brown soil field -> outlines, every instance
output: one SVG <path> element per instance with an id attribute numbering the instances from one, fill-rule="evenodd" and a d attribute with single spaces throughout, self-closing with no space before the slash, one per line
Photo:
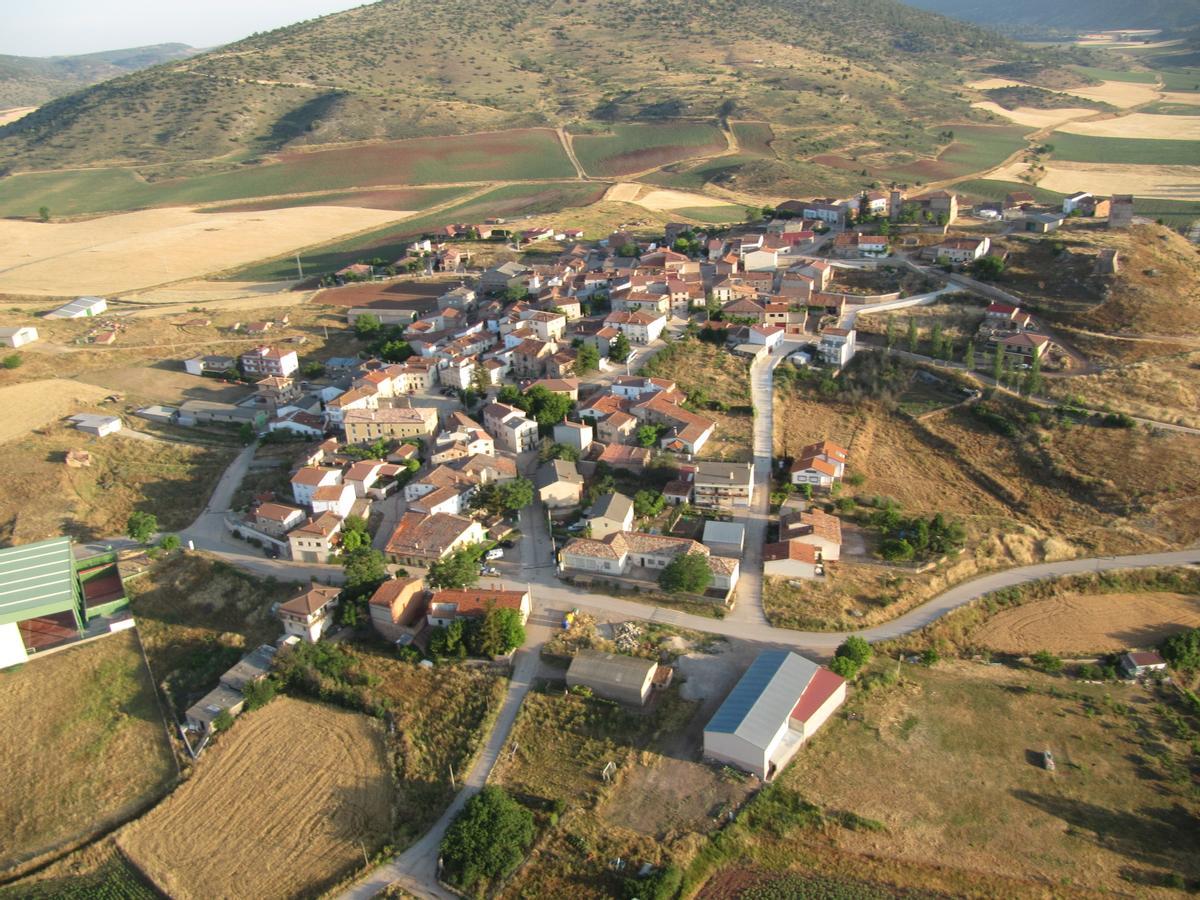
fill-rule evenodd
<path id="1" fill-rule="evenodd" d="M 234 455 L 234 448 L 137 439 L 121 433 L 98 440 L 70 427 L 55 425 L 6 444 L 6 451 L 22 461 L 19 469 L 6 472 L 0 479 L 0 539 L 21 544 L 66 533 L 85 542 L 124 535 L 129 514 L 137 509 L 155 514 L 164 532 L 185 528 L 203 508 L 210 490 Z M 67 451 L 82 448 L 91 454 L 92 465 L 73 469 L 64 464 Z"/>
<path id="2" fill-rule="evenodd" d="M 4 772 L 5 800 L 0 805 L 0 828 L 5 837 L 0 854 L 0 869 L 5 870 L 56 845 L 78 839 L 135 812 L 144 803 L 165 792 L 177 774 L 155 693 L 133 632 L 125 632 L 35 659 L 20 667 L 0 672 L 0 726 L 7 738 L 0 742 L 0 766 Z"/>
<path id="3" fill-rule="evenodd" d="M 109 392 L 97 386 L 66 379 L 48 379 L 0 386 L 0 444 L 12 441 L 67 415 L 73 414 L 91 406 L 106 396 Z"/>
<path id="4" fill-rule="evenodd" d="M 400 280 L 385 282 L 354 284 L 322 290 L 312 299 L 314 304 L 349 308 L 381 301 L 409 305 L 421 314 L 435 308 L 437 298 L 459 284 L 461 279 L 444 279 Z"/>
<path id="5" fill-rule="evenodd" d="M 971 640 L 976 644 L 999 652 L 1026 655 L 1043 649 L 1061 655 L 1117 652 L 1132 648 L 1156 646 L 1163 638 L 1179 631 L 1200 626 L 1200 598 L 1170 593 L 1073 595 L 1027 603 L 1021 606 L 1001 611 L 972 633 Z"/>
<path id="6" fill-rule="evenodd" d="M 360 841 L 372 848 L 390 828 L 392 787 L 381 727 L 365 715 L 282 697 L 261 710 L 244 715 L 197 763 L 195 774 L 158 807 L 118 835 L 118 846 L 165 894 L 183 900 L 227 896 L 282 898 L 316 894 L 362 865 Z"/>
<path id="7" fill-rule="evenodd" d="M 1067 133 L 1103 137 L 1185 140 L 1200 140 L 1200 116 L 1157 115 L 1144 113 L 1134 113 L 1126 116 L 1087 122 L 1072 122 L 1057 129 Z"/>
<path id="8" fill-rule="evenodd" d="M 1129 82 L 1106 81 L 1099 85 L 1068 89 L 1062 92 L 1091 100 L 1108 103 L 1121 108 L 1128 108 L 1152 102 L 1160 96 L 1157 88 L 1151 85 Z"/>
<path id="9" fill-rule="evenodd" d="M 197 278 L 381 226 L 406 217 L 406 212 L 319 206 L 252 212 L 200 212 L 182 208 L 155 209 L 76 222 L 47 224 L 0 219 L 0 292 L 38 296 L 57 296 L 87 294 L 108 295 Z"/>
<path id="10" fill-rule="evenodd" d="M 609 202 L 630 202 L 634 200 L 642 189 L 642 185 L 630 182 L 620 182 L 612 185 L 606 193 L 603 199 Z"/>

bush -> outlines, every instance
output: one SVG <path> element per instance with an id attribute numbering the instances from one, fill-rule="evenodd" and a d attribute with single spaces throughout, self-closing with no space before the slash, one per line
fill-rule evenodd
<path id="1" fill-rule="evenodd" d="M 251 711 L 260 708 L 270 702 L 275 697 L 277 689 L 276 681 L 269 677 L 247 683 L 241 691 L 246 700 L 245 709 Z"/>
<path id="2" fill-rule="evenodd" d="M 505 791 L 495 786 L 485 786 L 478 794 L 470 799 L 448 829 L 441 845 L 446 879 L 453 885 L 472 892 L 508 875 L 520 864 L 534 839 L 535 829 L 532 813 L 519 804 Z"/>
<path id="3" fill-rule="evenodd" d="M 1188 670 L 1200 669 L 1200 629 L 1193 629 L 1189 631 L 1179 633 L 1166 638 L 1160 646 L 1160 650 L 1164 660 L 1175 669 Z"/>
<path id="4" fill-rule="evenodd" d="M 157 519 L 153 514 L 142 511 L 134 511 L 127 519 L 127 535 L 134 540 L 143 544 L 148 543 L 158 529 Z"/>
<path id="5" fill-rule="evenodd" d="M 836 674 L 847 680 L 853 679 L 857 674 L 859 667 L 854 661 L 846 657 L 834 657 L 830 662 L 828 668 Z"/>
<path id="6" fill-rule="evenodd" d="M 921 655 L 921 663 L 930 668 L 940 661 L 941 658 L 937 648 L 930 647 L 923 651 Z"/>
<path id="7" fill-rule="evenodd" d="M 880 552 L 884 559 L 890 561 L 911 561 L 915 555 L 915 550 L 909 542 L 902 538 L 890 538 L 882 541 Z"/>
<path id="8" fill-rule="evenodd" d="M 629 900 L 672 900 L 677 896 L 682 885 L 683 873 L 681 869 L 672 864 L 644 878 L 625 878 L 622 887 L 623 896 Z"/>
<path id="9" fill-rule="evenodd" d="M 870 644 L 863 638 L 856 635 L 851 635 L 837 648 L 836 657 L 849 658 L 859 667 L 867 664 L 873 657 L 873 651 Z"/>
<path id="10" fill-rule="evenodd" d="M 166 552 L 170 552 L 180 547 L 181 541 L 178 535 L 173 534 L 163 535 L 159 542 L 159 548 Z"/>
<path id="11" fill-rule="evenodd" d="M 712 573 L 708 565 L 707 558 L 701 554 L 689 552 L 678 556 L 661 571 L 658 584 L 665 590 L 671 593 L 683 593 L 700 594 L 707 590 L 712 580 Z"/>
<path id="12" fill-rule="evenodd" d="M 1035 667 L 1047 673 L 1056 673 L 1061 672 L 1064 667 L 1063 661 L 1056 655 L 1046 650 L 1039 650 L 1031 656 L 1032 663 Z"/>
<path id="13" fill-rule="evenodd" d="M 3 368 L 11 370 L 19 367 L 23 361 L 21 354 L 17 353 L 13 353 L 4 357 L 2 361 Z"/>

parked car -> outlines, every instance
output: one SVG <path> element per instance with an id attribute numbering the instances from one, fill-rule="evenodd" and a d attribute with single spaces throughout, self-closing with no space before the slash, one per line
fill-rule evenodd
<path id="1" fill-rule="evenodd" d="M 515 541 L 506 539 L 499 542 L 499 547 L 506 549 L 511 549 L 515 547 Z"/>
<path id="2" fill-rule="evenodd" d="M 502 558 L 504 555 L 504 550 L 498 547 L 488 550 L 485 555 L 484 559 L 490 561 Z"/>
<path id="3" fill-rule="evenodd" d="M 488 576 L 498 576 L 501 574 L 499 569 L 493 566 L 488 566 L 490 567 L 485 567 L 481 574 Z"/>

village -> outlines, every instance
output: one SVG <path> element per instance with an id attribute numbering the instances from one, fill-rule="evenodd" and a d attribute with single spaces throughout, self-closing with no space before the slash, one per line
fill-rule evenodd
<path id="1" fill-rule="evenodd" d="M 249 651 L 191 701 L 172 729 L 199 766 L 281 661 L 311 645 L 380 642 L 403 660 L 429 668 L 458 660 L 507 667 L 511 680 L 501 716 L 479 743 L 489 748 L 465 783 L 481 788 L 533 681 L 547 678 L 569 692 L 651 711 L 680 686 L 670 659 L 642 651 L 630 628 L 643 617 L 764 644 L 708 696 L 693 755 L 769 785 L 843 704 L 871 649 L 860 637 L 804 635 L 771 626 L 762 611 L 766 580 L 819 586 L 848 556 L 871 557 L 836 501 L 854 464 L 852 450 L 802 421 L 774 422 L 773 381 L 781 364 L 834 384 L 861 354 L 901 356 L 924 365 L 927 379 L 969 401 L 979 395 L 938 374 L 964 372 L 998 389 L 1087 368 L 1086 357 L 991 281 L 1007 262 L 991 237 L 1013 233 L 1046 234 L 1081 216 L 1121 229 L 1132 225 L 1132 198 L 1072 195 L 1059 211 L 1020 193 L 964 211 L 950 191 L 909 197 L 894 189 L 840 199 L 782 202 L 756 223 L 719 228 L 672 222 L 652 241 L 622 229 L 606 235 L 492 222 L 450 225 L 414 242 L 402 260 L 350 265 L 323 279 L 361 353 L 313 359 L 292 340 L 272 340 L 287 318 L 236 324 L 233 330 L 260 343 L 246 351 L 173 360 L 174 368 L 196 379 L 239 386 L 241 398 L 139 407 L 136 420 L 173 427 L 229 430 L 246 440 L 199 520 L 177 534 L 76 544 L 66 537 L 0 550 L 0 667 L 16 666 L 77 642 L 135 627 L 122 577 L 137 545 L 160 539 L 168 553 L 205 552 L 300 587 L 271 609 L 281 637 Z M 741 453 L 722 442 L 723 403 L 650 370 L 658 353 L 697 340 L 738 361 L 748 390 L 752 437 Z M 903 343 L 888 314 L 943 302 L 963 297 L 979 311 L 962 342 Z M 364 897 L 391 882 L 434 892 L 436 855 L 407 853 L 348 890 Z M 95 343 L 119 343 L 121 326 L 101 297 L 69 302 L 47 318 L 95 318 Z M 546 243 L 563 248 L 536 260 L 472 267 L 472 254 L 496 242 L 535 254 Z M 69 417 L 76 430 L 101 441 L 129 426 L 120 416 L 86 412 Z M 1129 678 L 1151 677 L 1167 664 L 1151 647 L 1130 647 L 1121 662 Z M 31 324 L 0 330 L 0 338 L 14 351 L 39 340 Z M 578 639 L 599 609 L 616 644 Z M 551 645 L 569 647 L 565 669 L 548 670 L 538 657 Z M 286 478 L 269 484 L 257 475 L 274 459 L 285 460 Z M 1112 251 L 1095 258 L 1098 277 L 1120 271 Z M 788 429 L 787 453 L 777 452 L 779 428 Z M 430 833 L 445 834 L 457 806 Z"/>

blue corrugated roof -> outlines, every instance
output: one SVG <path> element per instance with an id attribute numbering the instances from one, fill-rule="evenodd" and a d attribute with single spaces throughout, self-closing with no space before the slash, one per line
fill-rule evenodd
<path id="1" fill-rule="evenodd" d="M 811 661 L 785 650 L 770 650 L 761 652 L 705 727 L 707 732 L 734 734 L 755 745 L 766 747 L 787 719 L 796 703 L 819 667 Z"/>

